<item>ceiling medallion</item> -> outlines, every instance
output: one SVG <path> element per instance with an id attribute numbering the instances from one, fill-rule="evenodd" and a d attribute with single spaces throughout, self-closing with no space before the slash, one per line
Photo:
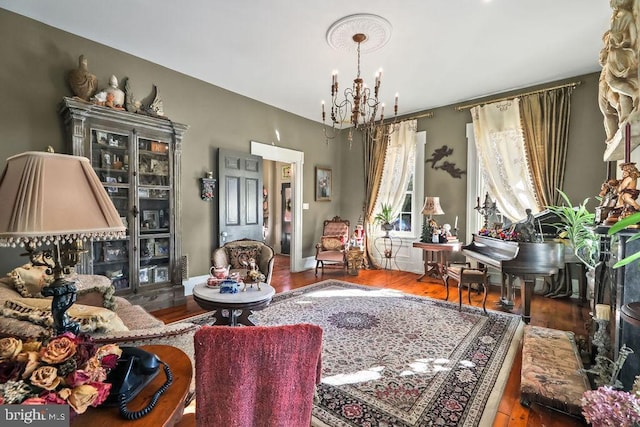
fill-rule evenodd
<path id="1" fill-rule="evenodd" d="M 390 22 L 379 16 L 371 14 L 355 14 L 342 18 L 331 25 L 326 34 L 327 42 L 333 49 L 353 52 L 354 48 L 353 38 L 354 34 L 364 34 L 367 40 L 361 43 L 361 53 L 368 53 L 373 52 L 383 47 L 390 40 L 392 28 Z"/>

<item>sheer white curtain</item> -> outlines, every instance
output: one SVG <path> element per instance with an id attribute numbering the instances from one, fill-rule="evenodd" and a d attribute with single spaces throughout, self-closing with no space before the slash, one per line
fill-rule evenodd
<path id="1" fill-rule="evenodd" d="M 389 137 L 382 176 L 374 210 L 374 215 L 380 211 L 381 204 L 390 204 L 394 215 L 398 215 L 401 211 L 404 200 L 406 195 L 405 190 L 414 172 L 415 164 L 417 120 L 407 120 L 395 125 L 395 129 L 389 129 L 391 133 Z"/>
<path id="2" fill-rule="evenodd" d="M 525 209 L 530 208 L 534 214 L 540 211 L 527 158 L 519 107 L 519 97 L 512 100 L 497 102 L 471 108 L 475 137 L 482 177 L 486 184 L 490 197 L 495 200 L 501 213 L 513 221 L 521 220 L 526 217 Z"/>

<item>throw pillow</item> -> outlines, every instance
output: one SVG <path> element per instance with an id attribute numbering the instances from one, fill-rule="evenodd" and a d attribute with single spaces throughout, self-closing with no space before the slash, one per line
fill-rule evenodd
<path id="1" fill-rule="evenodd" d="M 321 239 L 321 243 L 323 250 L 340 250 L 343 248 L 343 244 L 342 240 L 340 236 L 322 236 Z"/>
<path id="2" fill-rule="evenodd" d="M 115 312 L 101 307 L 96 307 L 78 304 L 74 304 L 67 312 L 70 318 L 80 324 L 80 332 L 86 333 L 95 332 L 116 332 L 129 330 Z M 35 298 L 17 298 L 6 301 L 0 313 L 2 316 L 15 318 L 32 322 L 32 323 L 46 327 L 53 327 L 53 320 L 51 312 L 51 303 L 49 299 Z"/>
<path id="3" fill-rule="evenodd" d="M 41 292 L 42 288 L 48 285 L 53 280 L 52 276 L 46 274 L 47 267 L 43 266 L 34 266 L 31 264 L 27 264 L 16 268 L 7 274 L 12 279 L 14 287 L 22 296 L 27 298 L 36 297 L 42 297 Z"/>
<path id="4" fill-rule="evenodd" d="M 97 275 L 87 275 L 79 274 L 75 277 L 77 292 L 77 303 L 92 306 L 102 306 L 116 312 L 117 306 L 115 298 L 115 290 L 110 279 L 105 276 Z"/>
<path id="5" fill-rule="evenodd" d="M 253 258 L 258 264 L 260 258 L 261 252 L 261 248 L 257 246 L 229 246 L 227 249 L 229 257 L 229 262 L 232 269 L 248 269 L 249 259 Z"/>

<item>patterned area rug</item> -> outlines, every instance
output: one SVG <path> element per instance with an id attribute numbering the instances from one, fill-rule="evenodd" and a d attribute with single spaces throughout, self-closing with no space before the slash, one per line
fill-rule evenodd
<path id="1" fill-rule="evenodd" d="M 262 325 L 313 323 L 323 327 L 323 379 L 318 391 L 319 400 L 314 407 L 314 426 L 491 426 L 521 337 L 522 327 L 519 316 L 506 313 L 489 311 L 489 315 L 484 315 L 481 309 L 465 306 L 459 312 L 457 304 L 405 294 L 400 291 L 362 286 L 334 280 L 328 280 L 277 295 L 265 310 L 254 313 L 251 318 L 254 323 Z M 208 314 L 189 320 L 204 323 L 212 320 Z"/>

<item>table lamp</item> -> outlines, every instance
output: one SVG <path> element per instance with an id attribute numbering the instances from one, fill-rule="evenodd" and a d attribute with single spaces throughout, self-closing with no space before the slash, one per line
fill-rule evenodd
<path id="1" fill-rule="evenodd" d="M 89 239 L 105 239 L 124 238 L 126 230 L 118 212 L 87 158 L 46 152 L 26 152 L 7 159 L 5 168 L 0 179 L 0 198 L 4 206 L 0 213 L 0 242 L 11 247 L 21 246 L 25 247 L 33 265 L 47 266 L 46 274 L 53 276 L 53 281 L 41 291 L 43 295 L 53 297 L 51 310 L 56 334 L 71 332 L 77 334 L 79 325 L 69 319 L 66 311 L 76 301 L 76 284 L 65 277 L 77 263 L 82 252 L 82 242 Z"/>
<path id="2" fill-rule="evenodd" d="M 439 197 L 426 196 L 425 200 L 424 205 L 422 209 L 422 215 L 428 215 L 429 217 L 423 226 L 423 231 L 422 242 L 434 242 L 436 238 L 439 242 L 439 238 L 435 232 L 437 228 L 437 224 L 434 228 L 432 225 L 432 215 L 440 215 L 445 214 L 440 205 Z"/>
<path id="3" fill-rule="evenodd" d="M 440 205 L 439 197 L 435 197 L 427 196 L 425 199 L 424 205 L 422 209 L 422 215 L 429 215 L 429 220 L 431 220 L 433 215 L 443 215 L 444 213 Z"/>

